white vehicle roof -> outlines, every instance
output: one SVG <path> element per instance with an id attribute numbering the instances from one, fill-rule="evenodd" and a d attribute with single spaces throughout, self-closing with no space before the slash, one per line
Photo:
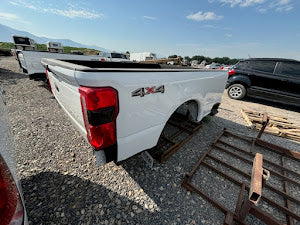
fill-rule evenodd
<path id="1" fill-rule="evenodd" d="M 157 57 L 155 53 L 148 52 L 144 52 L 142 53 L 130 53 L 130 60 L 139 61 L 144 61 L 148 58 L 153 59 L 157 59 Z"/>

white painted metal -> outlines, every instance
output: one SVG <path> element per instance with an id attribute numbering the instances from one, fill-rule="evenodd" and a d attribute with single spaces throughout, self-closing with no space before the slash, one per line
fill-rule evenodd
<path id="1" fill-rule="evenodd" d="M 35 51 L 36 49 L 36 44 L 34 40 L 26 36 L 12 35 L 13 40 L 14 42 L 15 48 L 20 50 Z"/>
<path id="2" fill-rule="evenodd" d="M 53 49 L 63 49 L 63 47 L 61 43 L 59 42 L 47 42 L 46 47 L 47 45 L 47 49 L 50 49 L 48 48 Z"/>
<path id="3" fill-rule="evenodd" d="M 148 52 L 145 52 L 141 53 L 130 53 L 130 60 L 132 61 L 136 61 L 138 62 L 148 60 L 153 60 L 157 59 L 157 57 L 155 53 Z"/>
<path id="4" fill-rule="evenodd" d="M 48 52 L 63 53 L 63 45 L 59 42 L 47 42 L 46 47 L 47 45 L 47 50 Z"/>
<path id="5" fill-rule="evenodd" d="M 198 103 L 198 114 L 197 121 L 199 121 L 210 112 L 214 104 L 221 102 L 221 97 L 224 90 L 228 74 L 224 71 L 219 71 L 183 70 L 180 72 L 132 72 L 124 70 L 124 72 L 84 72 L 63 68 L 60 66 L 49 66 L 50 70 L 55 71 L 56 75 L 49 72 L 50 81 L 54 95 L 62 107 L 67 113 L 82 134 L 86 136 L 80 101 L 80 96 L 78 90 L 78 86 L 105 87 L 112 87 L 118 91 L 119 103 L 119 113 L 117 119 L 118 161 L 123 160 L 144 150 L 155 146 L 164 127 L 167 121 L 176 109 L 182 104 L 190 100 L 193 100 Z M 159 86 L 164 84 L 165 92 L 146 95 L 143 97 L 132 97 L 132 92 L 139 88 L 146 87 Z"/>
<path id="6" fill-rule="evenodd" d="M 124 62 L 124 61 L 128 62 L 130 61 L 127 57 L 125 53 L 111 52 L 101 52 L 100 51 L 99 56 L 101 59 L 101 61 L 105 61 L 118 62 Z M 121 58 L 119 57 L 120 55 L 121 57 Z"/>
<path id="7" fill-rule="evenodd" d="M 42 58 L 64 59 L 69 60 L 67 59 L 78 60 L 89 60 L 100 61 L 100 56 L 82 55 L 65 54 L 57 53 L 46 52 L 32 51 L 17 51 L 18 57 L 22 68 L 26 70 L 29 75 L 32 74 L 45 73 L 45 69 L 42 65 L 41 62 Z"/>

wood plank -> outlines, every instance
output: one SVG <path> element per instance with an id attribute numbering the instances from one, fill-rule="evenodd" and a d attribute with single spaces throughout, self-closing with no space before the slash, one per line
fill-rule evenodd
<path id="1" fill-rule="evenodd" d="M 243 111 L 243 110 L 242 108 L 241 112 L 243 116 L 243 117 L 246 121 L 248 125 L 252 127 L 253 124 L 252 123 L 249 119 L 247 114 Z"/>
<path id="2" fill-rule="evenodd" d="M 291 122 L 285 117 L 274 115 L 269 115 L 269 122 L 264 132 L 267 133 L 278 136 L 295 140 L 300 142 L 300 127 L 297 125 Z M 261 129 L 262 125 L 262 121 L 263 113 L 258 112 L 249 110 L 241 109 L 241 113 L 243 117 L 246 121 L 248 125 L 254 129 L 259 130 Z"/>
<path id="3" fill-rule="evenodd" d="M 245 113 L 257 116 L 263 116 L 263 113 L 262 113 L 255 111 L 248 110 L 244 109 L 242 109 Z M 288 118 L 284 116 L 280 115 L 268 114 L 270 118 L 271 117 L 275 119 L 282 120 L 288 120 Z"/>

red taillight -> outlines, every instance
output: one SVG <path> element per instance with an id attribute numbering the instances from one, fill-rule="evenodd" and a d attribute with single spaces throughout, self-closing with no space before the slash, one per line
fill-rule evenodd
<path id="1" fill-rule="evenodd" d="M 24 210 L 22 203 L 16 184 L 7 166 L 1 156 L 0 157 L 0 225 L 3 225 L 16 224 L 14 225 L 23 224 Z"/>
<path id="2" fill-rule="evenodd" d="M 118 112 L 118 95 L 116 90 L 112 88 L 108 87 L 103 88 L 83 87 L 82 86 L 79 88 L 82 110 L 86 130 L 87 132 L 87 137 L 92 146 L 97 150 L 103 149 L 116 143 L 116 119 Z"/>
<path id="3" fill-rule="evenodd" d="M 101 59 L 101 61 L 105 61 L 105 59 Z"/>
<path id="4" fill-rule="evenodd" d="M 228 75 L 232 75 L 236 73 L 237 72 L 233 69 L 232 69 L 228 71 Z"/>
<path id="5" fill-rule="evenodd" d="M 47 77 L 48 83 L 50 87 L 52 94 L 53 92 L 49 78 L 48 71 L 46 68 L 46 72 L 45 72 Z"/>

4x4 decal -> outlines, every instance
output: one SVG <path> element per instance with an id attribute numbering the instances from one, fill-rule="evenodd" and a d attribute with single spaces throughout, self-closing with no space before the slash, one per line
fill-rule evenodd
<path id="1" fill-rule="evenodd" d="M 164 85 L 163 85 L 156 87 L 157 86 L 149 87 L 139 88 L 132 92 L 132 97 L 138 96 L 143 97 L 146 95 L 151 94 L 157 93 L 161 92 L 159 93 L 164 93 Z"/>

